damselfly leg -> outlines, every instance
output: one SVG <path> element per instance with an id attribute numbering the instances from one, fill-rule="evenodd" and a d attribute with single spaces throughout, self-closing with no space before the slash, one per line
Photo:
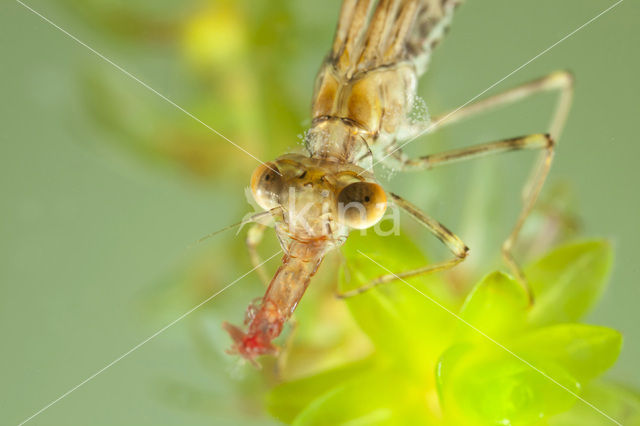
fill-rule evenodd
<path id="1" fill-rule="evenodd" d="M 475 116 L 506 106 L 544 92 L 560 92 L 550 123 L 548 131 L 556 141 L 560 138 L 563 129 L 569 112 L 573 96 L 574 86 L 574 77 L 569 71 L 556 71 L 548 75 L 466 105 L 433 117 L 430 122 L 425 123 L 421 122 L 411 124 L 408 128 L 405 139 L 409 140 L 432 133 L 445 127 Z"/>
<path id="2" fill-rule="evenodd" d="M 264 235 L 264 231 L 268 227 L 264 224 L 260 223 L 253 223 L 248 231 L 245 241 L 251 262 L 253 266 L 256 270 L 262 282 L 266 285 L 268 285 L 271 279 L 264 268 L 263 261 L 258 252 L 257 248 L 262 241 Z"/>
<path id="3" fill-rule="evenodd" d="M 352 297 L 365 292 L 381 284 L 392 282 L 396 280 L 443 271 L 451 268 L 465 260 L 469 250 L 462 240 L 443 225 L 434 219 L 425 214 L 412 204 L 398 195 L 390 193 L 394 203 L 431 232 L 441 241 L 445 244 L 455 257 L 447 261 L 426 265 L 416 269 L 390 274 L 381 275 L 360 287 L 347 292 L 338 294 L 337 297 L 342 298 Z"/>
<path id="4" fill-rule="evenodd" d="M 471 104 L 435 118 L 430 125 L 415 125 L 411 131 L 415 137 L 426 131 L 432 132 L 445 126 L 469 117 L 518 101 L 535 94 L 547 91 L 559 91 L 560 95 L 550 125 L 550 134 L 537 134 L 493 142 L 424 156 L 417 158 L 409 158 L 398 149 L 389 151 L 384 160 L 387 165 L 402 171 L 423 170 L 459 161 L 464 161 L 483 156 L 519 150 L 542 150 L 543 154 L 523 188 L 523 206 L 512 230 L 502 245 L 502 251 L 505 261 L 517 279 L 525 288 L 533 302 L 533 294 L 520 267 L 513 256 L 513 250 L 524 222 L 531 212 L 549 172 L 554 153 L 555 142 L 561 133 L 565 124 L 573 93 L 573 79 L 570 73 L 559 71 L 545 77 Z"/>

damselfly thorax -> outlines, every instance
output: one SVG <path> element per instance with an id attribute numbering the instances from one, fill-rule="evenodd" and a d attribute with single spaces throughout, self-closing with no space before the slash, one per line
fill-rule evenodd
<path id="1" fill-rule="evenodd" d="M 306 143 L 311 156 L 318 158 L 332 158 L 337 161 L 360 164 L 386 149 L 394 143 L 396 137 L 407 122 L 415 96 L 417 77 L 415 66 L 411 62 L 391 63 L 377 69 L 359 72 L 352 76 L 341 74 L 337 71 L 332 61 L 327 61 L 323 66 L 317 78 L 315 100 L 312 110 L 313 117 L 312 126 L 307 135 Z"/>
<path id="2" fill-rule="evenodd" d="M 312 129 L 308 132 L 307 147 L 312 157 L 333 158 L 339 161 L 360 163 L 368 155 L 375 155 L 389 150 L 409 124 L 408 119 L 415 98 L 418 78 L 425 70 L 432 49 L 438 44 L 450 22 L 453 11 L 458 2 L 451 0 L 430 0 L 426 1 L 380 1 L 370 16 L 371 1 L 344 1 L 332 49 L 321 67 L 316 79 L 312 107 Z"/>
<path id="3" fill-rule="evenodd" d="M 408 141 L 477 112 L 518 100 L 541 90 L 560 90 L 561 94 L 550 132 L 557 137 L 565 121 L 571 98 L 572 86 L 569 74 L 561 72 L 466 106 L 428 122 L 413 123 L 409 118 L 415 98 L 418 78 L 426 69 L 432 50 L 441 40 L 449 25 L 458 0 L 344 0 L 333 44 L 317 75 L 312 104 L 312 124 L 305 137 L 306 153 L 287 154 L 257 168 L 251 180 L 252 193 L 258 204 L 270 213 L 275 223 L 275 231 L 285 255 L 261 302 L 249 309 L 247 333 L 229 324 L 224 325 L 234 340 L 232 351 L 252 361 L 259 355 L 276 353 L 277 348 L 272 344 L 293 312 L 326 253 L 342 245 L 351 230 L 371 227 L 383 217 L 388 201 L 392 201 L 439 238 L 454 253 L 452 259 L 413 270 L 379 277 L 363 287 L 342 296 L 358 294 L 374 286 L 400 278 L 443 270 L 458 265 L 467 255 L 468 249 L 462 241 L 445 227 L 396 194 L 386 193 L 375 179 L 372 166 L 378 163 L 400 170 L 419 170 L 494 153 L 524 149 L 542 150 L 542 160 L 530 180 L 523 208 L 513 230 L 503 245 L 505 259 L 523 285 L 528 288 L 524 277 L 510 253 L 522 224 L 531 210 L 549 170 L 554 144 L 551 136 L 543 133 L 507 139 L 413 159 L 405 156 L 400 149 Z M 250 231 L 247 241 L 254 264 L 260 264 L 256 249 L 265 226 L 258 224 L 257 231 Z"/>

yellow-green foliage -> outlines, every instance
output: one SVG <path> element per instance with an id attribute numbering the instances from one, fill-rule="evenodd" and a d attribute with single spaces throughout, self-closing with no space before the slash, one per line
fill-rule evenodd
<path id="1" fill-rule="evenodd" d="M 638 397 L 615 386 L 590 382 L 614 364 L 621 349 L 622 335 L 613 329 L 578 323 L 581 317 L 593 306 L 605 285 L 611 266 L 611 247 L 605 241 L 585 241 L 557 248 L 525 269 L 536 296 L 535 305 L 530 307 L 524 288 L 506 274 L 498 271 L 488 274 L 477 284 L 460 306 L 446 282 L 436 275 L 409 279 L 410 286 L 400 281 L 382 286 L 346 301 L 353 317 L 374 345 L 375 351 L 366 359 L 303 379 L 277 386 L 268 397 L 268 408 L 279 420 L 296 425 L 345 424 L 423 425 L 558 424 L 607 424 L 609 420 L 577 399 L 575 395 L 594 398 L 606 405 L 607 413 L 619 420 L 638 421 Z M 426 263 L 427 259 L 407 236 L 367 237 L 352 235 L 344 248 L 345 262 L 340 279 L 340 290 L 352 289 L 386 272 L 359 251 L 393 271 L 401 271 Z M 617 403 L 611 395 L 621 395 Z"/>

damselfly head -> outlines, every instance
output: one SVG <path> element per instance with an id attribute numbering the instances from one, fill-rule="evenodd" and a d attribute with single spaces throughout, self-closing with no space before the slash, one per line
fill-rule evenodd
<path id="1" fill-rule="evenodd" d="M 251 179 L 251 190 L 256 201 L 263 209 L 270 210 L 275 209 L 290 236 L 297 239 L 339 238 L 347 235 L 349 228 L 362 229 L 371 227 L 380 220 L 386 211 L 387 199 L 385 192 L 379 184 L 375 182 L 373 175 L 357 165 L 313 158 L 298 154 L 288 154 L 257 168 Z"/>

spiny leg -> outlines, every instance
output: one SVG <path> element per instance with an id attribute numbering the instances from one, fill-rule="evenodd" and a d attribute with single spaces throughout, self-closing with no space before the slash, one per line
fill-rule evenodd
<path id="1" fill-rule="evenodd" d="M 559 95 L 549 125 L 548 132 L 557 144 L 566 123 L 573 97 L 574 85 L 574 77 L 569 71 L 561 70 L 553 72 L 548 75 L 468 105 L 463 108 L 434 117 L 429 131 L 433 132 L 446 126 L 481 113 L 487 112 L 514 103 L 543 92 L 558 91 Z M 535 182 L 535 176 L 544 169 L 546 160 L 544 156 L 537 160 L 537 165 L 533 168 L 522 193 L 524 203 L 533 189 L 530 185 Z"/>
<path id="2" fill-rule="evenodd" d="M 549 131 L 551 136 L 549 146 L 534 167 L 522 191 L 523 201 L 523 208 L 513 230 L 503 244 L 502 251 L 507 263 L 519 279 L 528 289 L 522 273 L 512 256 L 512 250 L 524 221 L 531 211 L 548 173 L 553 155 L 553 142 L 558 140 L 564 127 L 572 101 L 574 80 L 572 74 L 566 71 L 557 71 L 544 77 L 495 95 L 470 104 L 447 113 L 434 117 L 430 123 L 412 125 L 408 130 L 407 139 L 411 140 L 426 133 L 432 133 L 446 126 L 478 114 L 492 110 L 519 101 L 536 94 L 548 91 L 556 91 L 560 92 L 550 124 Z M 465 158 L 463 150 L 451 151 L 450 155 L 440 154 L 441 163 L 437 162 L 439 156 L 431 156 L 431 161 L 426 157 L 416 160 L 410 160 L 398 149 L 391 146 L 385 159 L 390 166 L 405 170 L 409 169 L 426 168 L 447 162 L 445 157 L 449 156 L 454 161 L 470 158 L 488 153 L 479 151 L 476 147 L 472 147 Z M 498 146 L 492 151 L 495 153 L 507 150 L 504 146 Z M 528 148 L 537 148 L 536 143 L 531 143 Z M 529 290 L 529 296 L 533 297 Z"/>
<path id="3" fill-rule="evenodd" d="M 434 117 L 430 122 L 413 124 L 407 127 L 404 136 L 404 146 L 414 139 L 424 135 L 433 133 L 447 126 L 482 113 L 489 112 L 493 110 L 522 100 L 537 94 L 550 91 L 559 91 L 559 95 L 549 127 L 549 132 L 556 143 L 559 139 L 566 121 L 573 97 L 574 77 L 569 71 L 555 71 L 549 75 L 475 102 Z M 393 169 L 404 170 L 407 158 L 400 148 L 393 144 L 388 147 L 382 161 Z M 526 182 L 534 182 L 534 177 L 544 169 L 546 160 L 541 158 Z M 531 186 L 524 186 L 523 191 L 523 200 L 527 199 L 532 190 Z"/>
<path id="4" fill-rule="evenodd" d="M 488 155 L 520 150 L 553 148 L 554 144 L 553 140 L 549 134 L 534 134 L 526 136 L 513 138 L 461 148 L 415 158 L 404 158 L 402 161 L 402 171 L 414 171 L 427 170 L 437 166 L 446 165 L 457 162 L 469 160 Z"/>
<path id="5" fill-rule="evenodd" d="M 502 245 L 502 253 L 506 262 L 517 277 L 518 281 L 524 285 L 529 297 L 531 305 L 534 300 L 534 296 L 523 272 L 516 261 L 513 256 L 513 249 L 523 225 L 525 221 L 531 212 L 539 195 L 550 170 L 551 165 L 554 153 L 554 143 L 550 136 L 546 135 L 548 140 L 548 144 L 545 150 L 545 155 L 534 173 L 525 186 L 523 206 L 516 223 L 514 227 L 509 235 Z"/>
<path id="6" fill-rule="evenodd" d="M 270 282 L 270 278 L 262 264 L 263 262 L 257 250 L 257 246 L 261 243 L 264 235 L 264 232 L 267 227 L 266 225 L 259 223 L 254 223 L 249 229 L 245 240 L 252 265 L 257 268 L 257 272 L 261 280 L 267 286 Z"/>
<path id="7" fill-rule="evenodd" d="M 434 117 L 427 123 L 416 123 L 407 129 L 406 139 L 410 140 L 429 133 L 433 133 L 447 126 L 482 113 L 488 112 L 493 110 L 519 101 L 542 92 L 553 91 L 560 92 L 550 124 L 548 131 L 555 140 L 559 140 L 562 131 L 566 122 L 573 96 L 574 77 L 569 71 L 556 71 L 544 77 L 524 84 L 465 106 Z"/>
<path id="8" fill-rule="evenodd" d="M 423 267 L 394 274 L 381 275 L 360 287 L 337 295 L 340 298 L 345 298 L 352 297 L 365 292 L 379 285 L 401 279 L 432 273 L 449 269 L 462 262 L 468 254 L 469 249 L 460 239 L 443 225 L 434 219 L 425 214 L 412 204 L 398 195 L 391 193 L 391 196 L 395 204 L 406 212 L 417 221 L 424 226 L 449 248 L 455 257 L 447 261 L 427 265 Z"/>
<path id="9" fill-rule="evenodd" d="M 543 160 L 535 170 L 525 188 L 527 188 L 521 212 L 513 229 L 502 245 L 502 252 L 506 262 L 520 283 L 524 286 L 532 301 L 533 295 L 520 268 L 513 257 L 512 250 L 524 222 L 530 213 L 540 192 L 548 174 L 554 154 L 554 142 L 549 134 L 534 134 L 528 136 L 498 141 L 421 157 L 417 159 L 404 159 L 404 170 L 414 170 L 427 169 L 459 161 L 468 160 L 487 155 L 519 150 L 545 150 Z"/>

